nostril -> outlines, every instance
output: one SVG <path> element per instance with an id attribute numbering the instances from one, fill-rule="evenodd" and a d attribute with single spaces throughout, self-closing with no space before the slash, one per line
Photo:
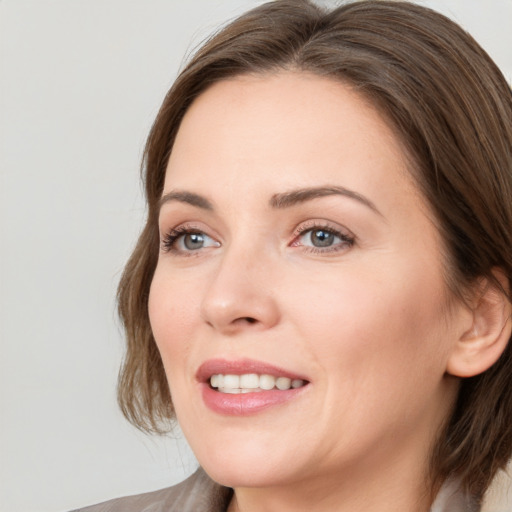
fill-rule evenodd
<path id="1" fill-rule="evenodd" d="M 259 322 L 258 321 L 257 319 L 253 317 L 237 317 L 232 323 L 233 326 L 237 326 L 241 327 L 244 325 L 251 325 Z"/>

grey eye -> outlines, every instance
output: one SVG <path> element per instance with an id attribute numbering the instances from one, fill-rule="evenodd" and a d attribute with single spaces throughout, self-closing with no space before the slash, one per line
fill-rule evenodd
<path id="1" fill-rule="evenodd" d="M 321 229 L 311 230 L 309 236 L 311 244 L 316 247 L 328 247 L 334 244 L 336 236 L 331 232 Z"/>
<path id="2" fill-rule="evenodd" d="M 191 233 L 183 235 L 183 243 L 184 247 L 188 250 L 195 250 L 200 249 L 204 246 L 205 242 L 205 236 L 200 233 Z"/>
<path id="3" fill-rule="evenodd" d="M 172 243 L 178 251 L 187 252 L 197 251 L 203 249 L 211 247 L 218 247 L 221 245 L 217 241 L 212 238 L 204 233 L 200 232 L 196 232 L 192 231 L 183 233 L 176 237 L 175 241 Z"/>
<path id="4" fill-rule="evenodd" d="M 177 254 L 182 254 L 196 252 L 206 248 L 216 247 L 220 247 L 220 243 L 211 237 L 200 231 L 178 229 L 170 232 L 162 239 L 162 250 L 165 252 L 169 252 Z"/>

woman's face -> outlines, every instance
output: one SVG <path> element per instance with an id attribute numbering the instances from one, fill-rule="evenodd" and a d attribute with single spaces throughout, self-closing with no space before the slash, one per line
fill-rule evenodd
<path id="1" fill-rule="evenodd" d="M 423 472 L 432 440 L 450 408 L 456 392 L 456 382 L 445 376 L 447 359 L 460 331 L 456 308 L 448 309 L 448 293 L 442 277 L 441 241 L 427 208 L 412 182 L 402 146 L 381 115 L 349 87 L 329 79 L 302 73 L 282 73 L 273 75 L 241 77 L 213 85 L 194 102 L 181 124 L 167 168 L 159 224 L 162 246 L 150 293 L 149 312 L 154 335 L 165 367 L 178 420 L 200 463 L 214 479 L 228 486 L 260 486 L 285 484 L 319 477 L 372 478 L 372 472 L 400 470 L 405 474 Z"/>

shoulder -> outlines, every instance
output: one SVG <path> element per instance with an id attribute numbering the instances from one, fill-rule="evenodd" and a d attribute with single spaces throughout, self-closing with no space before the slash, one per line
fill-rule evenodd
<path id="1" fill-rule="evenodd" d="M 440 490 L 432 507 L 430 512 L 478 512 L 481 510 L 478 501 L 473 497 L 465 492 L 461 489 L 458 481 L 451 479 L 444 483 Z"/>
<path id="2" fill-rule="evenodd" d="M 203 470 L 200 469 L 190 477 L 178 485 L 146 493 L 114 499 L 95 505 L 78 509 L 72 512 L 224 512 L 231 496 L 232 491 L 212 481 Z"/>

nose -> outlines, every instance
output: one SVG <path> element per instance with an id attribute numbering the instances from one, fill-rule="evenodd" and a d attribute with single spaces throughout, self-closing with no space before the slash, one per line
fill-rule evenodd
<path id="1" fill-rule="evenodd" d="M 233 251 L 221 258 L 218 266 L 205 292 L 201 305 L 201 314 L 204 321 L 219 332 L 228 335 L 232 335 L 244 330 L 263 330 L 273 327 L 279 322 L 280 314 L 274 293 L 275 283 L 272 278 L 271 262 L 262 257 L 251 256 L 245 252 L 237 252 Z"/>

